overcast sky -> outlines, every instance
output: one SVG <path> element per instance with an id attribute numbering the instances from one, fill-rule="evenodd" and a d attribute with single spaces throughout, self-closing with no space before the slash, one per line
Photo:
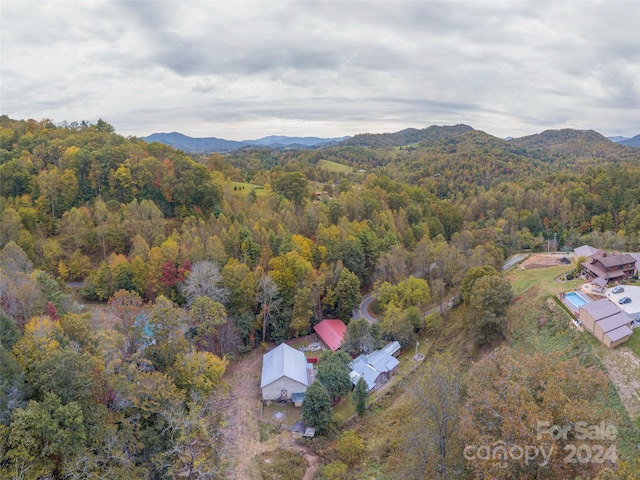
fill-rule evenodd
<path id="1" fill-rule="evenodd" d="M 16 119 L 49 118 L 56 122 L 106 119 L 120 134 L 142 136 L 157 132 L 178 131 L 194 137 L 212 136 L 230 139 L 251 139 L 273 134 L 328 137 L 462 123 L 499 137 L 528 135 L 552 128 L 594 129 L 606 135 L 635 136 L 640 131 L 640 1 L 485 2 L 437 1 L 316 2 L 122 1 L 1 1 L 0 6 L 1 63 L 0 112 Z"/>

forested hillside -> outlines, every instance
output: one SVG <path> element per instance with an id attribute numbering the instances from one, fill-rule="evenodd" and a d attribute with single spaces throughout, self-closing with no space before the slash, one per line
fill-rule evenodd
<path id="1" fill-rule="evenodd" d="M 593 132 L 561 131 L 507 142 L 463 125 L 400 132 L 386 136 L 359 135 L 341 144 L 310 150 L 245 149 L 227 154 L 191 157 L 168 146 L 118 135 L 108 122 L 55 125 L 51 121 L 17 120 L 0 116 L 0 366 L 5 374 L 0 383 L 0 468 L 16 478 L 96 478 L 73 475 L 80 471 L 100 473 L 110 478 L 159 478 L 201 472 L 190 478 L 209 478 L 225 472 L 224 449 L 219 438 L 226 360 L 268 341 L 279 342 L 311 332 L 312 325 L 327 317 L 349 320 L 363 293 L 374 288 L 388 295 L 375 338 L 411 343 L 428 307 L 458 291 L 470 271 L 497 276 L 506 257 L 515 252 L 571 248 L 587 243 L 610 250 L 638 251 L 640 240 L 640 150 L 616 144 Z M 68 282 L 79 282 L 82 300 L 94 306 L 89 314 L 71 297 Z M 478 331 L 478 347 L 493 339 Z M 477 313 L 494 307 L 478 303 Z M 420 302 L 404 301 L 420 293 Z"/>

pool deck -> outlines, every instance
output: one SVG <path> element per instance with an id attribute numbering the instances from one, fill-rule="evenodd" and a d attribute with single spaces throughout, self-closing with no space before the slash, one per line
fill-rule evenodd
<path id="1" fill-rule="evenodd" d="M 574 305 L 571 301 L 565 298 L 566 293 L 574 293 L 573 291 L 571 292 L 563 292 L 557 295 L 561 301 L 574 316 L 577 320 L 579 317 L 578 313 L 579 308 Z M 579 294 L 579 295 L 590 303 L 597 299 L 592 295 L 583 291 L 584 292 L 574 292 Z"/>

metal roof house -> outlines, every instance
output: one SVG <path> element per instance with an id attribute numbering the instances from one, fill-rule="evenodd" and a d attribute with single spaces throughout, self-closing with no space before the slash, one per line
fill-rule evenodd
<path id="1" fill-rule="evenodd" d="M 316 333 L 320 339 L 330 350 L 335 351 L 339 349 L 343 341 L 344 335 L 346 330 L 346 326 L 342 320 L 336 319 L 325 319 L 313 327 Z"/>
<path id="2" fill-rule="evenodd" d="M 397 342 L 391 342 L 382 349 L 374 352 L 368 355 L 363 354 L 355 358 L 349 365 L 352 369 L 350 376 L 351 381 L 354 386 L 357 384 L 360 378 L 364 378 L 369 393 L 387 382 L 399 364 L 399 361 L 393 355 L 399 351 L 401 345 Z"/>
<path id="3" fill-rule="evenodd" d="M 263 400 L 275 401 L 276 400 L 291 400 L 294 393 L 305 393 L 308 387 L 313 381 L 313 364 L 308 364 L 304 354 L 288 345 L 283 343 L 263 356 L 263 361 L 261 383 L 261 388 Z"/>

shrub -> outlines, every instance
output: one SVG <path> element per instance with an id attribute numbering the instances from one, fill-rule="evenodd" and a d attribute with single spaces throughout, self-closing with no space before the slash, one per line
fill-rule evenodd
<path id="1" fill-rule="evenodd" d="M 337 452 L 340 460 L 350 466 L 351 466 L 358 462 L 360 459 L 364 450 L 364 444 L 362 439 L 354 430 L 348 430 L 341 435 L 337 443 Z"/>
<path id="2" fill-rule="evenodd" d="M 346 477 L 347 469 L 347 465 L 341 462 L 337 461 L 338 462 L 332 462 L 328 464 L 322 468 L 322 475 L 325 479 L 330 480 L 340 480 Z"/>

